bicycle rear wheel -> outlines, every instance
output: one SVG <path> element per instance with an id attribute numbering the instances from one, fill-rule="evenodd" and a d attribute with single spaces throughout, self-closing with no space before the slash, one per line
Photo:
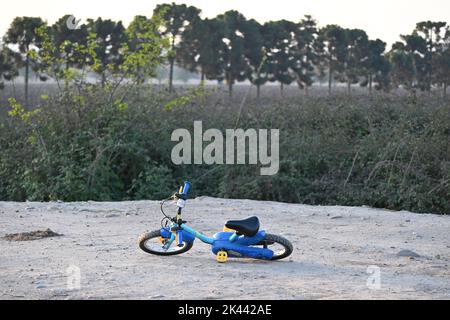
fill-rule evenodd
<path id="1" fill-rule="evenodd" d="M 292 254 L 293 250 L 293 246 L 290 241 L 281 236 L 270 234 L 266 234 L 264 239 L 260 244 L 274 252 L 274 254 L 271 260 L 278 260 L 283 259 L 287 257 Z"/>

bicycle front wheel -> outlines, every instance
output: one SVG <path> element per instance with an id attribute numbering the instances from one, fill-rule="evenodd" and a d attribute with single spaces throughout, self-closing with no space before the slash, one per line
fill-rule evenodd
<path id="1" fill-rule="evenodd" d="M 190 250 L 193 246 L 193 242 L 189 242 L 183 241 L 183 245 L 179 246 L 174 242 L 169 249 L 165 249 L 164 246 L 168 240 L 168 239 L 161 237 L 160 230 L 156 230 L 151 232 L 145 233 L 140 236 L 138 242 L 140 248 L 145 252 L 151 254 L 162 256 L 168 256 L 182 254 Z"/>

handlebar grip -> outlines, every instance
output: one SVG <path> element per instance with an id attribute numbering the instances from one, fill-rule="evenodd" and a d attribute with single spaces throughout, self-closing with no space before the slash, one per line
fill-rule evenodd
<path id="1" fill-rule="evenodd" d="M 183 195 L 187 197 L 189 190 L 191 185 L 189 181 L 185 181 L 184 184 L 183 189 L 181 193 Z"/>

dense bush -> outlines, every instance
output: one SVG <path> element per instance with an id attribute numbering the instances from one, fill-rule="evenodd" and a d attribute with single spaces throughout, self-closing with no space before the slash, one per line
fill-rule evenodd
<path id="1" fill-rule="evenodd" d="M 240 89 L 231 100 L 224 92 L 197 92 L 174 99 L 154 88 L 142 88 L 128 94 L 123 102 L 111 101 L 108 91 L 97 86 L 87 86 L 81 93 L 65 92 L 41 97 L 33 111 L 25 110 L 13 100 L 0 111 L 0 200 L 34 200 L 45 201 L 58 199 L 67 201 L 92 200 L 160 199 L 168 195 L 184 178 L 193 181 L 193 196 L 204 195 L 232 198 L 244 198 L 313 204 L 366 205 L 391 209 L 402 209 L 420 212 L 450 213 L 450 106 L 447 100 L 429 95 L 415 97 L 388 95 L 360 96 L 337 95 L 329 97 L 313 94 L 309 97 L 289 95 L 281 99 L 275 89 L 266 88 L 266 95 L 259 99 L 248 98 L 243 102 L 247 89 Z M 245 128 L 280 128 L 280 172 L 274 176 L 259 176 L 259 167 L 250 165 L 216 166 L 175 166 L 171 161 L 171 150 L 175 143 L 170 141 L 172 130 L 179 128 L 192 129 L 194 120 L 203 120 L 203 127 L 224 129 L 236 127 Z"/>

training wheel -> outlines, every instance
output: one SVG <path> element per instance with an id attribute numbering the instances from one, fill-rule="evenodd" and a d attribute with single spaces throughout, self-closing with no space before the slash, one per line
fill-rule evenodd
<path id="1" fill-rule="evenodd" d="M 226 251 L 220 251 L 217 253 L 216 260 L 220 263 L 225 263 L 227 261 L 228 257 L 228 255 Z"/>

